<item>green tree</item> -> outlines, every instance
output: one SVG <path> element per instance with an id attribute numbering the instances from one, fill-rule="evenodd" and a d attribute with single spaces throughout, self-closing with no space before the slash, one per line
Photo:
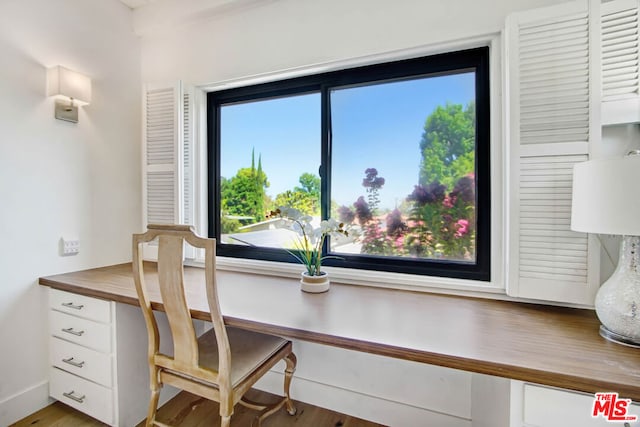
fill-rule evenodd
<path id="1" fill-rule="evenodd" d="M 275 199 L 275 206 L 279 207 L 284 206 L 297 209 L 303 214 L 312 215 L 314 214 L 314 201 L 309 193 L 300 191 L 289 190 L 278 194 Z"/>
<path id="2" fill-rule="evenodd" d="M 297 191 L 306 192 L 310 194 L 314 197 L 320 199 L 321 178 L 311 173 L 305 172 L 299 178 L 300 187 L 295 187 L 294 190 Z"/>
<path id="3" fill-rule="evenodd" d="M 461 104 L 448 104 L 444 106 L 438 106 L 426 119 L 420 147 L 422 155 L 419 178 L 420 184 L 425 185 L 436 182 L 443 183 L 450 191 L 459 178 L 474 172 L 475 158 L 475 104 L 471 103 L 464 108 Z"/>
<path id="4" fill-rule="evenodd" d="M 239 220 L 235 219 L 228 218 L 226 215 L 222 215 L 221 220 L 221 225 L 222 233 L 234 233 L 238 231 L 242 224 Z"/>
<path id="5" fill-rule="evenodd" d="M 221 207 L 224 215 L 248 216 L 253 217 L 256 222 L 265 220 L 265 206 L 266 194 L 265 190 L 269 185 L 267 177 L 262 169 L 261 158 L 259 157 L 257 169 L 255 166 L 254 155 L 252 151 L 252 159 L 250 168 L 243 168 L 238 171 L 236 175 L 229 179 L 222 178 L 221 183 Z"/>
<path id="6" fill-rule="evenodd" d="M 255 196 L 253 201 L 254 205 L 254 216 L 257 222 L 264 221 L 267 210 L 265 205 L 266 197 L 266 193 L 265 189 L 269 186 L 267 178 L 262 169 L 261 156 L 259 154 L 257 171 L 253 169 L 254 153 L 252 149 L 252 168 L 254 184 L 254 192 Z"/>
<path id="7" fill-rule="evenodd" d="M 303 213 L 309 215 L 320 215 L 320 189 L 321 181 L 319 177 L 310 173 L 303 173 L 299 178 L 299 182 L 300 186 L 296 186 L 293 190 L 288 190 L 276 196 L 274 203 L 275 207 L 284 206 L 291 207 L 297 209 Z"/>

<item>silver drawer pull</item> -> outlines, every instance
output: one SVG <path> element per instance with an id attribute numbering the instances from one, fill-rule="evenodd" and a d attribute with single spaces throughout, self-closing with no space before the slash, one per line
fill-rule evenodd
<path id="1" fill-rule="evenodd" d="M 71 328 L 62 329 L 62 331 L 76 336 L 82 336 L 85 332 L 84 330 L 78 331 L 74 331 L 72 326 Z"/>
<path id="2" fill-rule="evenodd" d="M 75 358 L 71 357 L 67 359 L 62 359 L 62 361 L 66 363 L 75 367 L 82 368 L 85 362 L 84 361 L 78 362 L 74 361 L 74 359 Z"/>
<path id="3" fill-rule="evenodd" d="M 83 305 L 76 305 L 71 302 L 66 302 L 68 303 L 62 303 L 61 305 L 65 307 L 74 309 L 79 310 L 80 310 L 85 306 Z"/>
<path id="4" fill-rule="evenodd" d="M 63 392 L 63 396 L 64 396 L 73 400 L 79 403 L 83 403 L 86 396 L 84 395 L 78 397 L 74 395 L 74 390 L 70 391 L 72 392 Z"/>

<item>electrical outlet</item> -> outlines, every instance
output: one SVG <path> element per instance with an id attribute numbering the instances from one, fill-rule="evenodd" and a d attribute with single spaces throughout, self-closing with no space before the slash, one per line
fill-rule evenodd
<path id="1" fill-rule="evenodd" d="M 64 236 L 61 240 L 61 255 L 63 256 L 78 255 L 80 247 L 80 243 L 78 239 L 65 239 Z"/>

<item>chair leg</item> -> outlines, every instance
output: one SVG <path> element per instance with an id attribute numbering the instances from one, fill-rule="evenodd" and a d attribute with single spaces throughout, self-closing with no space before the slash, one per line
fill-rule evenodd
<path id="1" fill-rule="evenodd" d="M 252 427 L 260 427 L 263 420 L 280 409 L 285 406 L 289 415 L 295 415 L 297 411 L 290 397 L 290 386 L 293 374 L 295 371 L 297 359 L 294 353 L 290 353 L 284 358 L 286 365 L 284 383 L 284 397 L 277 402 L 271 405 L 265 405 L 251 400 L 242 395 L 239 403 L 248 408 L 261 411 L 252 423 Z"/>
<path id="2" fill-rule="evenodd" d="M 233 399 L 232 395 L 233 391 L 229 391 L 221 387 L 220 393 L 220 397 L 218 401 L 219 405 L 219 412 L 221 419 L 221 427 L 229 427 L 231 418 L 234 412 L 234 406 Z"/>
<path id="3" fill-rule="evenodd" d="M 146 423 L 146 427 L 150 427 L 154 426 L 155 421 L 155 417 L 160 393 L 160 389 L 156 387 L 155 389 L 152 389 L 150 402 L 149 403 L 147 419 Z"/>
<path id="4" fill-rule="evenodd" d="M 296 409 L 290 397 L 290 386 L 292 378 L 296 368 L 297 363 L 297 359 L 294 353 L 291 353 L 285 357 L 286 367 L 285 372 L 284 387 L 285 401 L 286 409 L 289 415 L 296 415 Z"/>
<path id="5" fill-rule="evenodd" d="M 151 396 L 149 404 L 147 417 L 146 422 L 146 427 L 153 427 L 155 423 L 155 419 L 161 386 L 158 380 L 159 371 L 154 365 L 150 369 L 150 382 Z"/>

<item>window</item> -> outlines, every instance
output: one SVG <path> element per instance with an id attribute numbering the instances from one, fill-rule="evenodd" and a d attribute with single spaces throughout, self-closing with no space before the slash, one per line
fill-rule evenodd
<path id="1" fill-rule="evenodd" d="M 320 216 L 320 179 L 316 174 L 321 161 L 320 114 L 320 93 L 312 93 L 284 97 L 263 99 L 247 102 L 220 105 L 220 232 L 218 237 L 223 245 L 238 245 L 256 247 L 285 248 L 293 233 L 281 224 L 281 220 L 267 220 L 265 214 L 275 206 L 293 206 L 311 215 Z"/>
<path id="2" fill-rule="evenodd" d="M 208 93 L 209 146 L 209 235 L 218 239 L 218 255 L 294 262 L 294 258 L 284 250 L 290 248 L 294 233 L 276 218 L 267 218 L 265 213 L 280 206 L 293 206 L 317 220 L 331 216 L 347 224 L 349 237 L 330 240 L 323 250 L 337 257 L 326 261 L 325 265 L 490 281 L 489 90 L 488 47 L 368 66 Z"/>

